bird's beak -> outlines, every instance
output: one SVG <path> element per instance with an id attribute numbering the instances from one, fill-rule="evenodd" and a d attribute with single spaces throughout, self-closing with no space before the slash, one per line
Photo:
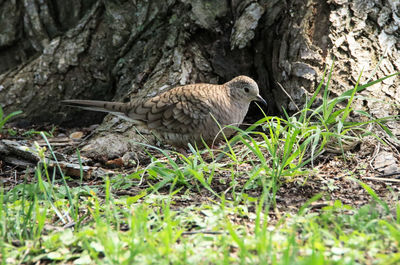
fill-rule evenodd
<path id="1" fill-rule="evenodd" d="M 266 106 L 268 106 L 267 102 L 259 95 L 257 95 L 256 101 L 258 101 L 262 103 Z"/>

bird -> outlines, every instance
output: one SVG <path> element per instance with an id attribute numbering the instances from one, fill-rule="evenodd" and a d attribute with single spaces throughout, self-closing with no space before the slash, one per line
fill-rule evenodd
<path id="1" fill-rule="evenodd" d="M 220 129 L 230 125 L 238 126 L 242 123 L 252 101 L 259 101 L 267 106 L 267 102 L 260 96 L 258 84 L 251 77 L 240 75 L 221 85 L 202 83 L 198 83 L 178 86 L 152 97 L 136 99 L 126 103 L 91 100 L 79 100 L 73 99 L 61 101 L 65 104 L 89 110 L 107 112 L 113 114 L 130 121 L 149 130 L 162 141 L 177 148 L 186 148 L 190 143 L 201 147 L 204 143 L 211 145 L 224 138 Z M 231 128 L 225 128 L 222 133 L 228 138 L 234 134 L 235 130 Z"/>

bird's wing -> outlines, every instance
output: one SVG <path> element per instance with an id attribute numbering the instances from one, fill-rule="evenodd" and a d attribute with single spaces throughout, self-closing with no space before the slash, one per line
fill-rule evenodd
<path id="1" fill-rule="evenodd" d="M 198 92 L 195 87 L 178 87 L 163 93 L 158 96 L 132 103 L 132 107 L 127 116 L 134 120 L 142 121 L 147 124 L 148 128 L 164 132 L 169 132 L 185 134 L 186 133 L 195 133 L 198 129 L 200 125 L 210 118 L 210 105 L 208 100 L 203 94 Z"/>

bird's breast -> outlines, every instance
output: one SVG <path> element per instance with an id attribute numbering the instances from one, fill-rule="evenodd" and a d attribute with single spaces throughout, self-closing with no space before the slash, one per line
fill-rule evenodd
<path id="1" fill-rule="evenodd" d="M 214 109 L 213 115 L 217 118 L 218 122 L 222 125 L 235 125 L 237 126 L 243 122 L 244 118 L 247 113 L 249 106 L 249 104 L 244 104 L 240 102 L 236 102 L 231 100 L 229 101 L 222 101 L 216 105 L 213 109 Z"/>

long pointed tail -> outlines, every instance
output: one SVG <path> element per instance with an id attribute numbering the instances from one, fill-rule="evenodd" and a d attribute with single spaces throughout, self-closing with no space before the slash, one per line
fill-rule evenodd
<path id="1" fill-rule="evenodd" d="M 120 114 L 125 114 L 127 109 L 127 104 L 125 103 L 113 102 L 100 101 L 92 100 L 64 100 L 61 102 L 69 106 L 78 107 L 84 109 L 96 111 L 107 112 L 112 113 L 117 115 Z"/>

